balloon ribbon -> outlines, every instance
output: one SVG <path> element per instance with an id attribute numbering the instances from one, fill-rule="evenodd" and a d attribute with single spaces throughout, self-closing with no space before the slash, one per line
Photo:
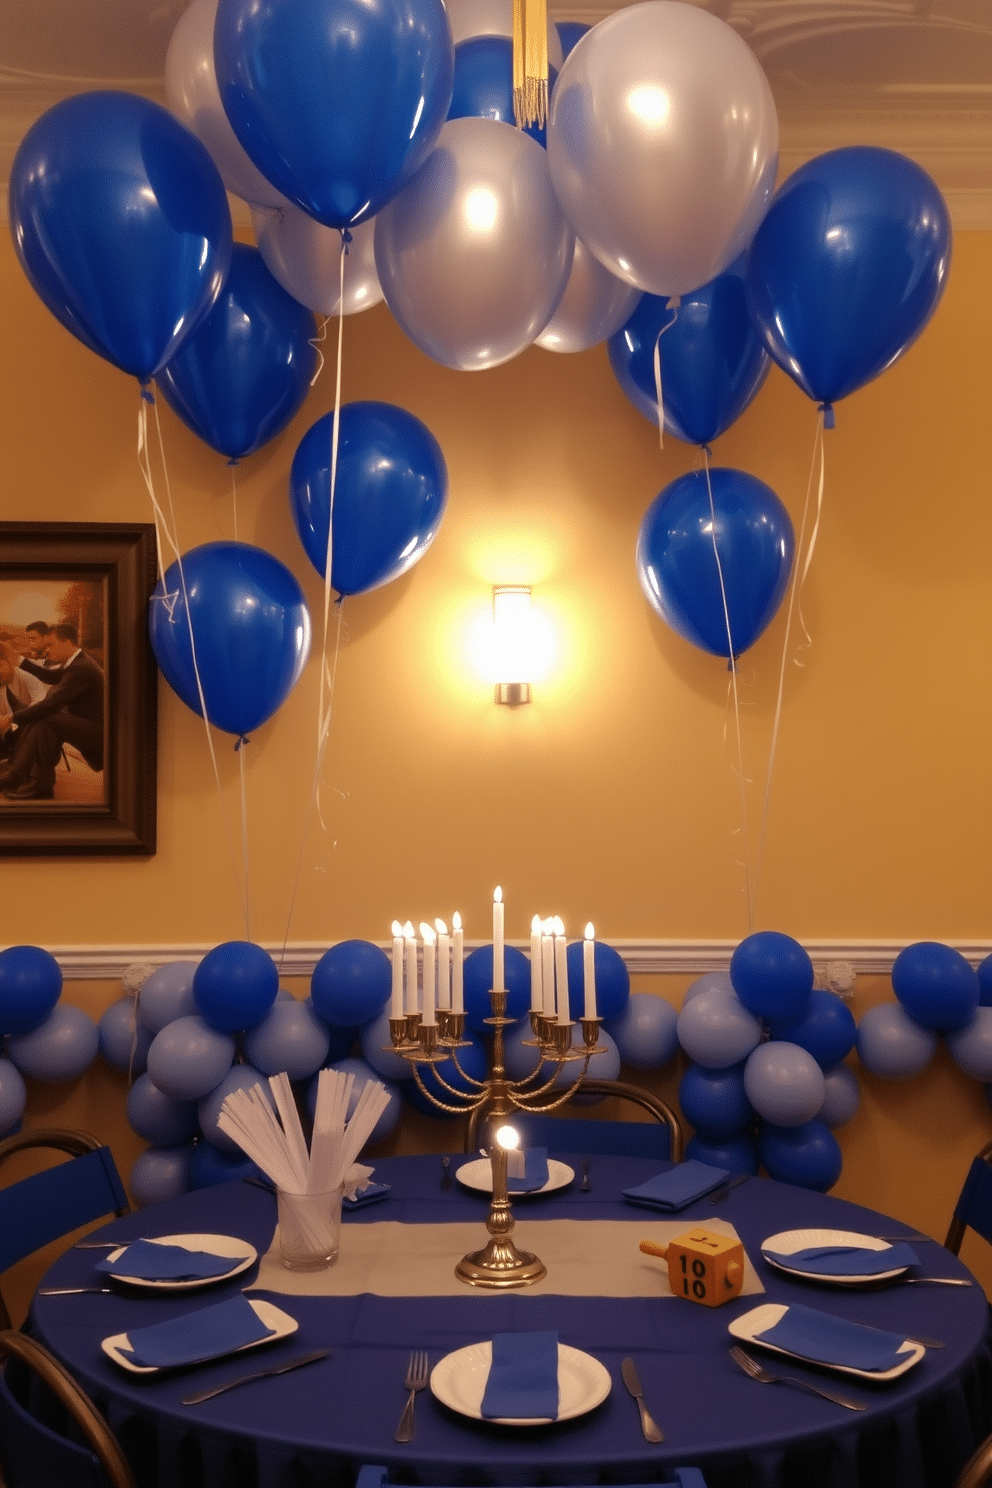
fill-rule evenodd
<path id="1" fill-rule="evenodd" d="M 523 129 L 535 124 L 543 128 L 546 124 L 548 103 L 547 6 L 545 0 L 513 0 L 513 100 L 515 121 L 518 127 Z"/>

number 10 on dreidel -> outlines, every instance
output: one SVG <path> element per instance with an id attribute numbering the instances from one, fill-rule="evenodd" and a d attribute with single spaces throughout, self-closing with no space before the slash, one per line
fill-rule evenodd
<path id="1" fill-rule="evenodd" d="M 698 1226 L 680 1235 L 664 1246 L 649 1240 L 640 1241 L 641 1252 L 667 1259 L 669 1284 L 672 1293 L 711 1307 L 718 1306 L 740 1295 L 744 1277 L 743 1248 L 741 1241 Z"/>

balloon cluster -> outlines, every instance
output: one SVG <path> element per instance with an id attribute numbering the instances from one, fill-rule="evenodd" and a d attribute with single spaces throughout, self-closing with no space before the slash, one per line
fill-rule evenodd
<path id="1" fill-rule="evenodd" d="M 942 1036 L 953 1061 L 964 1072 L 985 1083 L 992 1100 L 992 956 L 986 958 L 976 970 L 958 950 L 937 942 L 923 941 L 906 946 L 895 959 L 890 978 L 897 1002 L 879 1004 L 865 1012 L 858 1024 L 856 1052 L 868 1071 L 887 1079 L 907 1078 L 920 1072 L 930 1063 Z"/>
<path id="2" fill-rule="evenodd" d="M 60 1002 L 63 983 L 61 967 L 51 953 L 32 945 L 15 945 L 0 952 L 0 1137 L 12 1131 L 20 1121 L 28 1098 L 23 1074 L 45 1083 L 59 1083 L 77 1078 L 88 1068 L 98 1052 L 98 1033 L 96 1024 L 83 1010 Z"/>
<path id="3" fill-rule="evenodd" d="M 680 1082 L 679 1097 L 682 1113 L 696 1130 L 687 1147 L 688 1154 L 736 1171 L 756 1173 L 760 1166 L 778 1180 L 826 1192 L 841 1174 L 842 1154 L 832 1130 L 854 1116 L 859 1097 L 856 1078 L 844 1061 L 856 1043 L 857 1029 L 852 1012 L 835 993 L 815 988 L 813 963 L 799 942 L 779 932 L 757 932 L 738 944 L 727 972 L 708 973 L 689 986 L 676 1024 L 680 1045 L 693 1061 Z"/>

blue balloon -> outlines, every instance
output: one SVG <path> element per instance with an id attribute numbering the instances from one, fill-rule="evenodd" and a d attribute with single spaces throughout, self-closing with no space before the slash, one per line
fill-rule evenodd
<path id="1" fill-rule="evenodd" d="M 279 434 L 302 407 L 318 365 L 316 318 L 274 279 L 256 248 L 235 243 L 228 275 L 221 293 L 203 322 L 157 375 L 157 384 L 169 406 L 201 440 L 233 460 L 251 454 Z"/>
<path id="2" fill-rule="evenodd" d="M 817 1116 L 822 1106 L 825 1094 L 824 1073 L 811 1054 L 797 1045 L 773 1039 L 757 1047 L 750 1055 L 745 1064 L 743 1080 L 748 1100 L 763 1119 L 779 1127 L 799 1126 Z"/>
<path id="3" fill-rule="evenodd" d="M 840 1176 L 843 1160 L 841 1149 L 832 1133 L 824 1123 L 814 1119 L 798 1126 L 780 1127 L 770 1124 L 763 1124 L 758 1144 L 761 1163 L 771 1178 L 781 1182 L 822 1192 L 829 1190 Z"/>
<path id="4" fill-rule="evenodd" d="M 637 571 L 645 597 L 659 616 L 684 639 L 710 653 L 723 657 L 740 656 L 756 641 L 776 614 L 787 585 L 794 551 L 793 527 L 788 513 L 771 488 L 745 472 L 717 467 L 708 472 L 713 501 L 712 512 L 706 470 L 687 473 L 665 487 L 646 512 L 641 524 L 636 551 Z M 719 568 L 714 551 L 714 538 L 719 555 Z"/>
<path id="5" fill-rule="evenodd" d="M 915 1022 L 940 1033 L 960 1029 L 970 1022 L 980 1001 L 981 986 L 977 972 L 960 952 L 940 943 L 923 941 L 906 947 L 896 956 L 891 973 L 892 987 L 900 1003 Z"/>
<path id="6" fill-rule="evenodd" d="M 645 293 L 625 325 L 608 339 L 608 355 L 614 375 L 633 406 L 657 427 L 658 407 L 654 368 L 655 344 L 659 346 L 665 430 L 686 443 L 706 445 L 730 427 L 756 397 L 772 364 L 748 314 L 743 274 L 746 261 L 742 256 L 714 280 L 682 297 L 678 310 L 668 309 L 668 299 Z"/>
<path id="7" fill-rule="evenodd" d="M 314 1074 L 326 1060 L 330 1041 L 327 1026 L 315 1013 L 311 999 L 302 1001 L 290 1000 L 275 1002 L 267 1016 L 246 1034 L 244 1042 L 245 1053 L 250 1063 L 267 1076 L 285 1072 L 291 1080 L 305 1079 Z"/>
<path id="8" fill-rule="evenodd" d="M 156 1086 L 147 1073 L 142 1073 L 130 1088 L 126 1101 L 126 1113 L 129 1124 L 138 1135 L 155 1146 L 173 1146 L 188 1140 L 198 1134 L 200 1128 L 196 1101 L 179 1101 L 165 1094 Z"/>
<path id="9" fill-rule="evenodd" d="M 249 941 L 230 941 L 212 948 L 199 963 L 193 978 L 193 996 L 199 1014 L 210 1027 L 223 1032 L 233 1032 L 253 1028 L 263 1020 L 271 1010 L 279 989 L 278 971 L 270 954 L 261 947 Z"/>
<path id="10" fill-rule="evenodd" d="M 806 1017 L 815 976 L 814 968 L 808 954 L 798 941 L 780 932 L 766 931 L 747 936 L 736 948 L 731 959 L 730 974 L 734 988 L 743 1005 L 757 1016 L 771 1020 L 798 1020 Z"/>
<path id="11" fill-rule="evenodd" d="M 11 166 L 9 207 L 14 246 L 31 285 L 57 319 L 90 349 L 145 382 L 157 374 L 204 319 L 220 291 L 231 257 L 232 227 L 225 189 L 219 172 L 201 142 L 160 105 L 126 92 L 92 91 L 69 97 L 43 114 L 25 135 Z"/>
<path id="12" fill-rule="evenodd" d="M 842 1125 L 854 1117 L 860 1102 L 860 1091 L 854 1071 L 847 1064 L 840 1064 L 826 1071 L 824 1076 L 825 1088 L 824 1101 L 816 1118 L 832 1129 Z"/>
<path id="13" fill-rule="evenodd" d="M 8 1045 L 9 1057 L 23 1073 L 45 1083 L 57 1083 L 77 1079 L 89 1066 L 99 1051 L 99 1034 L 95 1021 L 81 1009 L 61 1002 L 41 1026 L 29 1033 L 10 1038 Z"/>
<path id="14" fill-rule="evenodd" d="M 189 1142 L 178 1146 L 151 1148 L 140 1154 L 131 1168 L 129 1186 L 133 1199 L 139 1208 L 173 1199 L 188 1191 L 191 1185 L 190 1171 L 194 1150 L 193 1142 Z"/>
<path id="15" fill-rule="evenodd" d="M 513 44 L 511 38 L 495 35 L 478 35 L 463 40 L 454 48 L 453 94 L 446 118 L 480 117 L 516 127 L 513 100 Z M 546 148 L 546 126 L 535 122 L 523 130 L 542 146 Z M 549 67 L 549 94 L 557 75 L 556 69 Z"/>
<path id="16" fill-rule="evenodd" d="M 466 956 L 463 965 L 463 989 L 467 1028 L 475 1033 L 490 1035 L 493 1029 L 483 1021 L 493 1013 L 490 995 L 493 984 L 493 945 L 488 944 L 476 948 Z M 523 1018 L 529 1011 L 531 998 L 530 961 L 518 948 L 504 945 L 504 983 L 507 993 L 506 1016 L 513 1020 Z"/>
<path id="17" fill-rule="evenodd" d="M 326 1022 L 337 1027 L 356 1029 L 375 1019 L 382 1010 L 391 994 L 391 966 L 389 958 L 380 947 L 369 941 L 355 939 L 340 942 L 328 949 L 319 959 L 312 974 L 310 985 L 314 1009 Z"/>
<path id="18" fill-rule="evenodd" d="M 351 1055 L 354 1049 L 360 1032 L 353 1027 L 338 1027 L 331 1025 L 325 1025 L 329 1036 L 329 1045 L 328 1054 L 325 1060 L 325 1065 L 329 1065 Z"/>
<path id="19" fill-rule="evenodd" d="M 20 1035 L 28 1033 L 44 1024 L 55 1008 L 62 990 L 63 978 L 59 963 L 50 953 L 39 947 L 28 945 L 14 945 L 0 952 L 0 1034 Z"/>
<path id="20" fill-rule="evenodd" d="M 451 96 L 454 60 L 451 32 L 442 0 L 383 0 L 372 6 L 357 0 L 274 0 L 262 6 L 254 0 L 219 0 L 214 33 L 214 65 L 223 108 L 243 149 L 265 177 L 301 209 L 328 227 L 350 227 L 373 216 L 408 181 L 425 160 L 444 122 Z"/>
<path id="21" fill-rule="evenodd" d="M 459 1065 L 467 1079 L 456 1068 L 450 1055 L 436 1066 L 420 1065 L 419 1072 L 425 1089 L 440 1100 L 456 1107 L 457 1111 L 447 1111 L 438 1106 L 421 1092 L 414 1080 L 409 1080 L 404 1087 L 404 1093 L 408 1101 L 421 1113 L 435 1117 L 451 1119 L 465 1110 L 457 1094 L 453 1094 L 441 1084 L 441 1079 L 457 1091 L 477 1096 L 479 1089 L 470 1082 L 484 1080 L 488 1073 L 488 1058 L 482 1040 L 468 1033 L 465 1047 L 456 1050 Z"/>
<path id="22" fill-rule="evenodd" d="M 350 1073 L 355 1077 L 346 1112 L 346 1120 L 350 1120 L 362 1091 L 370 1079 L 382 1085 L 389 1096 L 388 1103 L 369 1136 L 367 1145 L 382 1140 L 396 1128 L 400 1120 L 402 1105 L 401 1087 L 398 1083 L 382 1079 L 365 1060 L 357 1058 L 343 1058 L 327 1067 L 346 1074 Z M 307 1087 L 306 1104 L 312 1118 L 315 1114 L 319 1075 L 313 1078 Z"/>
<path id="23" fill-rule="evenodd" d="M 387 1006 L 378 1017 L 360 1032 L 360 1046 L 364 1059 L 379 1077 L 397 1082 L 409 1081 L 412 1077 L 412 1064 L 393 1051 L 389 1023 L 389 1010 Z"/>
<path id="24" fill-rule="evenodd" d="M 169 1023 L 154 1038 L 148 1052 L 147 1072 L 161 1091 L 177 1100 L 190 1101 L 200 1099 L 216 1087 L 232 1065 L 235 1052 L 234 1040 L 228 1035 L 211 1028 L 200 1016 L 186 1016 Z"/>
<path id="25" fill-rule="evenodd" d="M 837 995 L 826 990 L 814 988 L 810 993 L 806 1010 L 802 1016 L 792 1019 L 776 1019 L 771 1022 L 773 1038 L 783 1040 L 807 1049 L 824 1071 L 839 1064 L 854 1047 L 857 1035 L 857 1026 L 852 1012 Z"/>
<path id="26" fill-rule="evenodd" d="M 677 1018 L 677 1030 L 680 1044 L 690 1058 L 707 1068 L 724 1069 L 743 1061 L 762 1040 L 762 1026 L 734 994 L 712 990 L 695 997 L 684 1006 Z"/>
<path id="27" fill-rule="evenodd" d="M 147 1053 L 153 1036 L 151 1030 L 138 1021 L 135 998 L 125 995 L 113 1003 L 103 1013 L 98 1022 L 99 1052 L 111 1067 L 133 1078 L 143 1073 L 146 1066 Z"/>
<path id="28" fill-rule="evenodd" d="M 188 1168 L 188 1184 L 190 1188 L 196 1190 L 231 1181 L 262 1176 L 256 1164 L 238 1149 L 234 1152 L 221 1151 L 210 1141 L 202 1138 L 194 1145 Z"/>
<path id="29" fill-rule="evenodd" d="M 594 968 L 598 1017 L 609 1020 L 622 1014 L 630 995 L 630 976 L 623 959 L 613 947 L 602 941 L 594 941 Z M 583 1014 L 585 985 L 583 941 L 574 941 L 567 946 L 566 956 L 569 991 L 569 1009 L 573 1022 Z"/>
<path id="30" fill-rule="evenodd" d="M 992 1081 L 992 1008 L 979 1006 L 976 1010 L 970 1022 L 963 1027 L 950 1032 L 946 1036 L 947 1048 L 954 1062 L 966 1073 L 983 1082 Z"/>
<path id="31" fill-rule="evenodd" d="M 16 1127 L 22 1116 L 26 1105 L 27 1091 L 24 1081 L 19 1071 L 9 1058 L 0 1057 L 0 1137 L 7 1135 Z"/>
<path id="32" fill-rule="evenodd" d="M 757 1174 L 760 1166 L 757 1145 L 753 1137 L 744 1132 L 725 1139 L 708 1139 L 697 1133 L 686 1144 L 685 1159 L 695 1159 L 714 1166 L 726 1169 L 733 1173 Z"/>
<path id="33" fill-rule="evenodd" d="M 777 192 L 751 246 L 746 273 L 749 311 L 772 357 L 812 400 L 829 403 L 840 400 L 885 370 L 914 343 L 932 316 L 946 284 L 951 254 L 951 228 L 947 207 L 933 180 L 904 155 L 874 147 L 849 147 L 819 155 L 791 175 Z"/>
<path id="34" fill-rule="evenodd" d="M 687 1069 L 679 1084 L 679 1102 L 681 1110 L 687 1121 L 708 1139 L 714 1141 L 732 1137 L 748 1126 L 754 1119 L 754 1110 L 746 1094 L 744 1082 L 744 1062 L 716 1071 L 694 1063 Z"/>
<path id="35" fill-rule="evenodd" d="M 565 21 L 556 21 L 555 25 L 562 45 L 563 57 L 567 58 L 578 41 L 592 28 L 584 23 Z"/>
<path id="36" fill-rule="evenodd" d="M 198 1125 L 203 1135 L 216 1149 L 226 1154 L 236 1154 L 244 1158 L 243 1151 L 236 1141 L 220 1128 L 218 1120 L 224 1102 L 229 1095 L 239 1091 L 257 1090 L 274 1111 L 275 1103 L 269 1082 L 259 1070 L 248 1064 L 236 1064 L 228 1071 L 214 1088 L 200 1099 L 196 1107 Z"/>
<path id="37" fill-rule="evenodd" d="M 199 962 L 192 961 L 175 961 L 157 967 L 143 984 L 139 993 L 137 1014 L 140 1023 L 154 1034 L 179 1017 L 194 1015 L 197 1011 L 193 995 L 193 979 Z"/>
<path id="38" fill-rule="evenodd" d="M 436 439 L 421 421 L 397 406 L 372 401 L 345 404 L 341 409 L 334 499 L 331 585 L 339 595 L 355 595 L 382 586 L 403 574 L 422 557 L 436 536 L 446 506 L 448 479 L 444 458 Z M 327 414 L 310 427 L 297 448 L 290 472 L 290 492 L 293 517 L 300 540 L 314 568 L 323 577 L 326 573 L 329 511 L 332 415 Z"/>
<path id="39" fill-rule="evenodd" d="M 861 1062 L 872 1074 L 891 1079 L 905 1078 L 919 1073 L 928 1065 L 936 1050 L 938 1042 L 937 1034 L 915 1022 L 898 1003 L 882 1003 L 868 1009 L 858 1022 L 857 1051 Z"/>
<path id="40" fill-rule="evenodd" d="M 616 1044 L 623 1063 L 634 1069 L 651 1070 L 660 1068 L 671 1060 L 678 1051 L 677 1012 L 663 997 L 650 993 L 639 992 L 630 994 L 622 1011 L 604 1025 Z"/>
<path id="41" fill-rule="evenodd" d="M 980 989 L 980 1006 L 992 1006 L 992 955 L 988 955 L 979 965 L 977 971 Z"/>
<path id="42" fill-rule="evenodd" d="M 221 729 L 243 737 L 275 714 L 297 682 L 310 652 L 311 621 L 302 589 L 290 570 L 266 551 L 245 543 L 223 541 L 196 547 L 170 566 L 154 590 L 149 609 L 149 632 L 156 660 L 168 684 L 187 706 L 202 716 L 199 679 L 209 721 Z"/>

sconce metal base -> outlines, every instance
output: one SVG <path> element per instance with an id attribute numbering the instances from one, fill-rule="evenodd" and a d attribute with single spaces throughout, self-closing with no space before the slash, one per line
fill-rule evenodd
<path id="1" fill-rule="evenodd" d="M 518 1251 L 509 1238 L 494 1236 L 482 1250 L 465 1255 L 455 1268 L 455 1276 L 472 1286 L 495 1289 L 508 1289 L 531 1285 L 546 1275 L 546 1266 L 537 1256 L 525 1251 Z"/>
<path id="2" fill-rule="evenodd" d="M 526 682 L 505 682 L 495 684 L 495 699 L 497 703 L 514 706 L 531 702 L 530 684 Z"/>

